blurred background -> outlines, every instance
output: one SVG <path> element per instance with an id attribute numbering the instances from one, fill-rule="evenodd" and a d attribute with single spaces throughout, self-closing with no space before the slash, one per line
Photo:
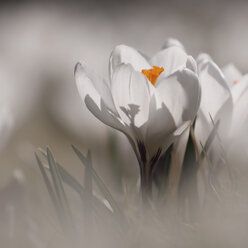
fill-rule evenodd
<path id="1" fill-rule="evenodd" d="M 248 2 L 236 0 L 181 1 L 155 0 L 114 1 L 110 0 L 99 1 L 95 0 L 87 1 L 1 1 L 0 6 L 0 142 L 0 188 L 6 188 L 16 177 L 19 184 L 26 179 L 33 187 L 26 190 L 35 198 L 38 190 L 45 190 L 34 157 L 34 152 L 40 147 L 44 148 L 49 146 L 58 160 L 73 174 L 81 180 L 82 170 L 80 163 L 71 149 L 71 143 L 77 146 L 85 153 L 88 148 L 92 150 L 94 165 L 109 185 L 118 183 L 118 169 L 112 167 L 109 151 L 115 149 L 118 154 L 120 167 L 131 177 L 136 178 L 138 169 L 137 163 L 128 143 L 123 137 L 101 123 L 91 115 L 83 104 L 77 92 L 73 74 L 74 66 L 79 60 L 84 60 L 102 76 L 108 79 L 108 60 L 112 49 L 117 45 L 123 43 L 134 47 L 150 56 L 161 48 L 165 40 L 171 37 L 179 39 L 184 45 L 187 51 L 195 57 L 201 52 L 209 53 L 220 67 L 232 62 L 244 73 L 248 71 L 248 34 L 247 30 L 248 22 Z"/>

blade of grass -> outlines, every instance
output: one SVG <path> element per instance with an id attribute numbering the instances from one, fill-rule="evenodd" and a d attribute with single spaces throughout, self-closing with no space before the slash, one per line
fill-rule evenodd
<path id="1" fill-rule="evenodd" d="M 50 171 L 53 183 L 57 197 L 58 201 L 61 206 L 63 206 L 62 195 L 61 191 L 63 190 L 60 187 L 61 183 L 60 185 L 59 179 L 55 166 L 55 162 L 51 153 L 49 149 L 47 147 L 47 156 L 48 164 Z"/>
<path id="2" fill-rule="evenodd" d="M 85 188 L 72 176 L 58 163 L 57 164 L 58 168 L 62 179 L 65 183 L 76 191 L 80 196 L 82 200 L 84 200 L 86 195 Z"/>
<path id="3" fill-rule="evenodd" d="M 208 164 L 209 171 L 210 177 L 207 181 L 210 187 L 210 188 L 216 196 L 219 202 L 221 202 L 221 198 L 217 190 L 214 186 L 211 180 L 211 168 L 213 168 L 213 165 L 210 160 L 207 153 L 205 151 L 202 144 L 201 145 L 203 150 L 205 154 L 206 160 Z"/>
<path id="4" fill-rule="evenodd" d="M 90 197 L 92 196 L 92 174 L 91 172 L 92 168 L 91 155 L 90 151 L 88 151 L 87 156 L 87 161 L 89 161 L 88 166 L 85 167 L 85 178 L 84 176 L 85 189 L 89 198 Z"/>
<path id="5" fill-rule="evenodd" d="M 199 203 L 197 187 L 197 174 L 199 166 L 198 167 L 197 158 L 197 153 L 195 141 L 195 138 L 193 134 L 192 128 L 191 126 L 191 130 L 187 144 L 181 174 L 179 184 L 179 189 L 178 195 L 180 203 L 179 205 L 179 209 L 184 218 L 185 218 L 187 210 L 188 210 L 189 217 L 194 221 L 198 214 Z"/>
<path id="6" fill-rule="evenodd" d="M 157 166 L 154 171 L 153 176 L 154 183 L 155 183 L 158 189 L 158 199 L 160 199 L 165 194 L 167 186 L 168 186 L 168 180 L 171 162 L 171 156 L 173 145 L 171 145 L 163 155 L 159 161 L 158 165 Z"/>
<path id="7" fill-rule="evenodd" d="M 56 214 L 57 214 L 58 219 L 64 231 L 66 231 L 64 216 L 64 213 L 61 205 L 58 201 L 58 199 L 53 189 L 52 184 L 51 184 L 49 179 L 45 171 L 44 166 L 39 158 L 35 152 L 35 156 L 37 160 L 38 164 L 39 167 L 42 175 L 46 184 L 47 188 L 48 191 L 51 199 L 54 205 Z"/>
<path id="8" fill-rule="evenodd" d="M 219 119 L 216 124 L 214 126 L 206 142 L 200 155 L 199 161 L 200 163 L 201 165 L 201 163 L 205 157 L 205 154 L 207 154 L 209 149 L 211 146 L 214 139 L 218 133 L 218 130 L 220 123 Z"/>
<path id="9" fill-rule="evenodd" d="M 76 147 L 72 145 L 72 147 L 74 151 L 81 161 L 85 167 L 89 167 L 93 178 L 97 185 L 99 189 L 109 203 L 114 212 L 115 213 L 124 220 L 124 215 L 120 208 L 116 202 L 106 186 L 105 185 L 103 181 L 98 175 L 92 166 L 93 165 L 89 165 L 90 163 L 90 162 Z"/>
<path id="10" fill-rule="evenodd" d="M 87 200 L 87 196 L 85 188 L 72 176 L 57 162 L 56 163 L 60 174 L 63 181 L 70 187 L 76 191 L 79 195 L 83 203 L 85 203 Z M 109 213 L 110 210 L 103 204 L 103 202 L 93 195 L 92 200 L 92 201 L 94 204 L 95 205 L 91 207 L 96 207 L 102 211 L 104 211 Z M 47 154 L 46 153 L 42 148 L 39 148 L 40 151 L 45 158 L 47 158 Z M 46 169 L 50 170 L 48 166 Z M 105 211 L 107 210 L 107 212 Z"/>
<path id="11" fill-rule="evenodd" d="M 56 163 L 57 166 L 62 179 L 66 184 L 72 188 L 79 194 L 81 199 L 84 200 L 86 195 L 85 188 L 71 175 L 57 162 Z M 39 148 L 40 152 L 42 153 L 45 158 L 47 158 L 47 155 L 45 151 L 41 148 Z"/>
<path id="12" fill-rule="evenodd" d="M 54 205 L 56 210 L 58 210 L 58 204 L 55 193 L 54 192 L 52 186 L 48 177 L 46 173 L 43 165 L 37 154 L 35 152 L 35 156 L 40 170 L 44 180 L 49 194 L 52 201 Z"/>
<path id="13" fill-rule="evenodd" d="M 222 158 L 228 169 L 229 176 L 231 181 L 232 181 L 234 188 L 235 181 L 233 172 L 232 167 L 229 163 L 228 161 L 226 152 L 223 146 L 221 138 L 217 130 L 217 135 L 216 135 L 219 142 L 219 143 L 223 157 L 224 158 Z M 215 126 L 214 120 L 213 119 L 211 115 L 210 116 L 211 120 L 213 125 Z"/>
<path id="14" fill-rule="evenodd" d="M 110 133 L 108 139 L 108 152 L 111 159 L 110 161 L 111 171 L 113 171 L 115 179 L 116 191 L 117 189 L 118 193 L 123 194 L 123 179 L 122 181 L 123 174 L 123 170 L 122 168 L 123 164 L 122 164 L 123 162 L 118 155 L 118 144 L 117 137 L 115 133 Z M 120 166 L 117 166 L 118 165 Z"/>
<path id="15" fill-rule="evenodd" d="M 54 185 L 57 195 L 58 193 L 58 198 L 60 202 L 62 208 L 66 221 L 66 223 L 70 224 L 71 228 L 73 226 L 73 222 L 71 213 L 69 205 L 64 189 L 62 182 L 61 176 L 59 172 L 58 168 L 53 155 L 49 148 L 47 148 L 47 158 L 49 166 L 54 183 Z"/>
<path id="16" fill-rule="evenodd" d="M 85 233 L 84 231 L 85 239 L 89 245 L 89 247 L 92 243 L 92 216 L 92 206 L 93 206 L 92 202 L 93 198 L 92 199 L 93 194 L 92 189 L 92 185 L 91 160 L 91 156 L 90 151 L 88 151 L 87 156 L 87 160 L 89 161 L 88 166 L 85 167 L 84 179 L 84 183 L 86 196 L 86 200 L 84 203 L 85 207 L 83 208 L 84 212 L 84 220 L 86 224 L 87 222 L 87 228 L 85 228 Z"/>

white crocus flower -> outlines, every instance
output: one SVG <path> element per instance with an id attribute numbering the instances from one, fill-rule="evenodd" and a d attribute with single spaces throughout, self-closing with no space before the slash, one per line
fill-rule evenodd
<path id="1" fill-rule="evenodd" d="M 233 101 L 231 91 L 225 78 L 225 77 L 220 69 L 212 60 L 209 55 L 205 54 L 200 54 L 197 60 L 199 81 L 201 85 L 202 90 L 202 94 L 200 107 L 196 121 L 195 126 L 195 135 L 201 149 L 201 144 L 204 145 L 213 127 L 212 119 L 216 125 L 218 120 L 220 120 L 220 126 L 219 131 L 222 138 L 226 140 L 232 119 Z"/>
<path id="2" fill-rule="evenodd" d="M 231 138 L 235 139 L 244 138 L 244 134 L 246 133 L 244 129 L 248 119 L 247 106 L 248 108 L 248 74 L 242 75 L 242 73 L 232 64 L 228 64 L 230 65 L 225 66 L 222 70 L 226 78 L 230 88 L 233 99 L 233 105 L 234 103 L 233 112 L 232 125 L 230 131 Z M 239 137 L 241 133 L 242 137 Z"/>
<path id="3" fill-rule="evenodd" d="M 133 48 L 125 45 L 120 45 L 115 48 L 111 54 L 109 66 L 110 78 L 109 84 L 96 74 L 84 63 L 77 63 L 75 70 L 75 76 L 78 90 L 82 99 L 90 111 L 100 120 L 104 123 L 120 131 L 126 135 L 132 146 L 139 162 L 141 173 L 141 184 L 143 191 L 151 191 L 151 173 L 161 155 L 173 142 L 190 124 L 195 117 L 199 107 L 201 91 L 200 86 L 196 72 L 196 65 L 192 57 L 188 56 L 182 48 L 175 45 L 171 45 L 160 51 L 148 61 L 143 55 Z"/>
<path id="4" fill-rule="evenodd" d="M 195 133 L 198 142 L 204 145 L 208 136 L 213 128 L 213 124 L 209 115 L 211 115 L 215 123 L 220 119 L 220 126 L 218 132 L 222 145 L 224 145 L 225 155 L 228 159 L 232 158 L 233 154 L 237 153 L 238 155 L 245 154 L 240 147 L 247 147 L 248 139 L 246 124 L 248 120 L 248 115 L 247 111 L 248 103 L 248 74 L 244 75 L 231 63 L 220 70 L 208 55 L 201 55 L 196 62 L 198 62 L 199 78 L 202 89 L 202 100 L 196 123 Z M 210 162 L 220 162 L 218 155 L 216 157 L 216 150 L 218 152 L 219 143 L 214 142 L 211 152 L 210 160 L 218 160 Z M 211 64 L 212 70 L 209 69 Z M 208 70 L 204 70 L 204 68 L 208 68 Z M 201 146 L 199 143 L 199 147 L 201 150 Z"/>

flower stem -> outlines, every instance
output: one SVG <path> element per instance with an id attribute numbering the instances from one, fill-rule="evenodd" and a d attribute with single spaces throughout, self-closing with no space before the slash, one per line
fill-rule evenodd
<path id="1" fill-rule="evenodd" d="M 151 201 L 152 195 L 152 176 L 150 172 L 149 174 L 149 169 L 147 165 L 142 164 L 140 167 L 140 171 L 141 185 L 141 189 L 142 199 L 144 204 L 147 204 L 150 199 Z"/>

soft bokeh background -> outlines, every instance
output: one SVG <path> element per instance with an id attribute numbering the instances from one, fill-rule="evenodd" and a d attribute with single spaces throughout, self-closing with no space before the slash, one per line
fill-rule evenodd
<path id="1" fill-rule="evenodd" d="M 84 60 L 101 75 L 108 79 L 108 61 L 110 53 L 114 46 L 123 43 L 134 47 L 150 56 L 161 48 L 165 40 L 171 37 L 179 39 L 185 46 L 188 52 L 195 57 L 201 52 L 208 52 L 220 66 L 233 62 L 243 72 L 248 72 L 248 34 L 247 30 L 248 22 L 248 1 L 216 1 L 212 0 L 206 1 L 147 1 L 93 1 L 54 1 L 1 1 L 0 8 L 0 108 L 4 109 L 9 129 L 3 132 L 7 137 L 0 154 L 0 188 L 6 187 L 13 178 L 24 178 L 34 187 L 28 190 L 35 195 L 42 185 L 42 180 L 37 169 L 33 153 L 40 147 L 50 147 L 59 161 L 73 174 L 80 178 L 81 172 L 80 164 L 71 149 L 71 144 L 77 145 L 83 152 L 90 148 L 94 153 L 94 165 L 109 185 L 118 182 L 118 169 L 110 167 L 109 147 L 115 147 L 119 154 L 119 158 L 129 158 L 124 160 L 120 159 L 119 163 L 130 176 L 137 172 L 137 165 L 133 153 L 129 148 L 127 141 L 94 118 L 82 103 L 77 93 L 73 75 L 74 66 L 77 61 Z"/>
<path id="2" fill-rule="evenodd" d="M 108 137 L 113 134 L 110 128 L 106 127 L 92 116 L 83 105 L 77 93 L 73 76 L 74 65 L 77 61 L 84 60 L 101 75 L 108 79 L 108 63 L 109 55 L 114 46 L 122 43 L 133 46 L 146 54 L 151 55 L 160 49 L 166 39 L 172 37 L 179 39 L 185 46 L 189 53 L 196 57 L 201 52 L 208 52 L 221 67 L 231 61 L 243 72 L 247 71 L 248 52 L 247 48 L 248 40 L 247 26 L 248 22 L 248 3 L 244 1 L 125 1 L 109 1 L 70 1 L 70 3 L 60 2 L 40 1 L 11 1 L 1 2 L 0 13 L 0 103 L 11 111 L 14 127 L 10 141 L 1 154 L 1 173 L 5 175 L 4 179 L 8 178 L 13 168 L 18 168 L 32 162 L 32 154 L 35 148 L 49 145 L 60 158 L 70 161 L 70 144 L 78 144 L 82 147 L 94 148 L 96 152 L 100 153 L 104 146 L 108 146 Z"/>

